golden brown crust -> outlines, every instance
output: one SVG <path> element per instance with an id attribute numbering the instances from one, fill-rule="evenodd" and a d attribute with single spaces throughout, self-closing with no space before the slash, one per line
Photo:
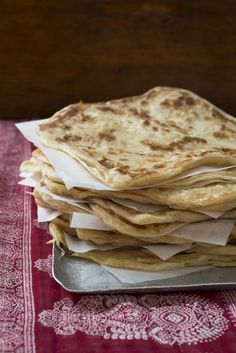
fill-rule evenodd
<path id="1" fill-rule="evenodd" d="M 45 124 L 40 125 L 38 131 L 41 139 L 45 145 L 61 150 L 75 158 L 93 174 L 109 186 L 120 189 L 157 183 L 165 181 L 185 171 L 201 165 L 209 165 L 224 166 L 236 164 L 236 150 L 234 142 L 236 137 L 236 125 L 234 119 L 200 97 L 186 90 L 164 87 L 157 87 L 140 96 L 91 104 L 74 104 L 65 108 L 58 112 Z"/>

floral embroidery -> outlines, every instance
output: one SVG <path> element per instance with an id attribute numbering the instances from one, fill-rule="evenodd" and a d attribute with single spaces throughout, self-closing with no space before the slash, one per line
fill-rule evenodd
<path id="1" fill-rule="evenodd" d="M 210 301 L 206 298 L 191 294 L 176 294 L 162 295 L 154 294 L 137 297 L 130 295 L 106 295 L 84 296 L 74 306 L 71 299 L 65 298 L 60 301 L 55 303 L 53 310 L 45 310 L 40 313 L 39 320 L 44 326 L 52 327 L 57 335 L 69 335 L 73 334 L 77 331 L 81 331 L 91 335 L 97 335 L 102 336 L 106 339 L 141 339 L 146 340 L 150 338 L 159 343 L 172 345 L 176 343 L 181 344 L 193 344 L 199 342 L 207 342 L 222 336 L 228 327 L 228 321 L 223 315 L 223 310 L 215 303 Z"/>
<path id="2" fill-rule="evenodd" d="M 9 353 L 18 352 L 26 352 L 35 353 L 34 328 L 34 307 L 32 287 L 31 258 L 31 201 L 30 196 L 26 194 L 27 189 L 17 185 L 18 179 L 19 149 L 21 151 L 23 159 L 29 158 L 31 151 L 30 144 L 20 136 L 12 122 L 1 122 L 0 129 L 4 129 L 4 133 L 0 139 L 0 158 L 1 162 L 0 167 L 1 180 L 0 191 L 0 352 L 5 352 Z M 11 177 L 10 179 L 6 174 L 6 170 Z M 15 142 L 9 145 L 9 141 Z"/>
<path id="3" fill-rule="evenodd" d="M 49 276 L 52 277 L 52 272 L 51 274 L 52 268 L 52 255 L 47 255 L 49 256 L 45 259 L 39 259 L 36 261 L 35 262 L 34 267 L 35 267 L 39 270 L 43 271 L 48 272 Z"/>
<path id="4" fill-rule="evenodd" d="M 225 301 L 227 310 L 229 314 L 230 318 L 234 324 L 235 327 L 236 325 L 236 291 L 234 290 L 230 290 L 228 291 L 222 292 L 222 294 L 224 301 Z"/>

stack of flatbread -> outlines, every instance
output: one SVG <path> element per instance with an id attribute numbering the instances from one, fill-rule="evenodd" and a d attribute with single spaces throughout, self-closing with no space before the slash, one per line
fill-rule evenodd
<path id="1" fill-rule="evenodd" d="M 57 217 L 50 222 L 49 230 L 54 240 L 63 252 L 99 263 L 110 267 L 146 271 L 167 271 L 190 267 L 210 265 L 215 266 L 236 266 L 236 229 L 234 225 L 236 217 L 236 120 L 195 94 L 186 90 L 166 87 L 157 87 L 139 96 L 91 104 L 80 103 L 71 105 L 54 114 L 51 118 L 34 124 L 32 140 L 38 148 L 32 153 L 31 159 L 23 162 L 20 167 L 21 175 L 35 177 L 37 181 L 33 194 L 39 209 L 58 210 Z"/>

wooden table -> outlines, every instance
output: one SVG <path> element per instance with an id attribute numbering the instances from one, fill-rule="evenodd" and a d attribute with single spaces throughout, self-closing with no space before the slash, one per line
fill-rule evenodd
<path id="1" fill-rule="evenodd" d="M 213 0 L 158 0 L 154 1 L 128 0 L 69 0 L 65 1 L 45 0 L 1 0 L 0 13 L 0 118 L 36 118 L 47 117 L 63 106 L 79 100 L 94 101 L 139 94 L 156 85 L 176 86 L 190 89 L 208 99 L 231 114 L 236 115 L 236 101 L 234 97 L 236 90 L 236 4 L 234 0 L 217 1 Z"/>

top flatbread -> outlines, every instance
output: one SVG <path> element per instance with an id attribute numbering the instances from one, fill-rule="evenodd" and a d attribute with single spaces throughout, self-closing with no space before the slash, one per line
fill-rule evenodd
<path id="1" fill-rule="evenodd" d="M 121 189 L 149 185 L 165 181 L 183 172 L 202 165 L 226 166 L 236 164 L 236 148 L 235 144 L 236 132 L 236 125 L 234 119 L 194 93 L 182 89 L 163 87 L 157 87 L 139 96 L 92 104 L 86 104 L 80 103 L 71 105 L 56 113 L 47 122 L 38 127 L 38 133 L 43 144 L 50 147 L 63 151 L 73 157 L 89 170 L 93 175 L 111 187 Z"/>

